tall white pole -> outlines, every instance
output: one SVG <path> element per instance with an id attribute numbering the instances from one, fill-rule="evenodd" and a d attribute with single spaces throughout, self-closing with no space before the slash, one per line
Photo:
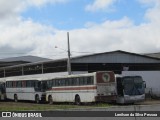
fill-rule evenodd
<path id="1" fill-rule="evenodd" d="M 68 70 L 68 75 L 71 75 L 71 65 L 70 54 L 71 56 L 70 51 L 70 47 L 69 36 L 69 32 L 67 32 L 68 45 L 68 62 L 67 66 Z"/>

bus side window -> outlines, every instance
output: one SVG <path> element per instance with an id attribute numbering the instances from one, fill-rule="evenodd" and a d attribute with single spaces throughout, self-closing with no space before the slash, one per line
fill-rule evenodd
<path id="1" fill-rule="evenodd" d="M 17 81 L 16 83 L 16 87 L 20 88 L 21 86 L 22 88 L 22 81 Z"/>
<path id="2" fill-rule="evenodd" d="M 79 85 L 79 79 L 77 78 L 72 78 L 72 85 L 75 86 Z"/>
<path id="3" fill-rule="evenodd" d="M 69 79 L 65 79 L 65 86 L 69 86 Z"/>
<path id="4" fill-rule="evenodd" d="M 68 79 L 69 83 L 69 84 L 67 85 L 72 86 L 72 79 L 70 78 Z"/>
<path id="5" fill-rule="evenodd" d="M 53 85 L 53 80 L 49 80 L 48 82 L 47 80 L 47 85 L 50 89 Z"/>
<path id="6" fill-rule="evenodd" d="M 22 86 L 23 88 L 26 87 L 26 81 L 22 81 Z"/>
<path id="7" fill-rule="evenodd" d="M 87 77 L 87 85 L 92 85 L 93 83 L 93 78 L 91 77 Z"/>
<path id="8" fill-rule="evenodd" d="M 61 79 L 61 86 L 65 86 L 65 79 Z"/>
<path id="9" fill-rule="evenodd" d="M 55 86 L 55 80 L 53 78 L 52 82 L 52 86 Z"/>
<path id="10" fill-rule="evenodd" d="M 26 87 L 31 87 L 30 81 L 26 81 Z"/>
<path id="11" fill-rule="evenodd" d="M 11 86 L 15 88 L 16 86 L 16 81 L 13 81 L 12 85 L 14 86 Z"/>
<path id="12" fill-rule="evenodd" d="M 79 80 L 79 85 L 83 85 L 84 84 L 83 77 L 80 77 Z"/>
<path id="13" fill-rule="evenodd" d="M 9 86 L 7 81 L 6 84 L 6 88 L 10 87 Z"/>
<path id="14" fill-rule="evenodd" d="M 55 84 L 56 88 L 58 86 L 60 86 L 60 82 L 57 78 L 57 80 L 55 80 Z"/>
<path id="15" fill-rule="evenodd" d="M 29 81 L 31 82 L 30 86 L 31 85 L 30 87 L 35 87 L 36 85 L 35 81 Z"/>
<path id="16" fill-rule="evenodd" d="M 84 85 L 87 85 L 87 77 L 84 77 Z"/>
<path id="17" fill-rule="evenodd" d="M 74 78 L 71 78 L 71 86 L 74 86 Z"/>
<path id="18" fill-rule="evenodd" d="M 7 82 L 7 87 L 10 88 L 12 88 L 12 82 L 10 81 Z"/>
<path id="19" fill-rule="evenodd" d="M 76 81 L 75 85 L 78 86 L 79 84 L 79 77 L 77 77 L 75 83 Z"/>

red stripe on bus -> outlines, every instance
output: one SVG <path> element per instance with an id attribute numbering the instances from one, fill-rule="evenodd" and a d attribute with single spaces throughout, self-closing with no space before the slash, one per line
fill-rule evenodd
<path id="1" fill-rule="evenodd" d="M 95 90 L 96 88 L 96 86 L 92 86 L 88 87 L 74 87 L 60 88 L 52 88 L 51 90 L 59 91 L 60 90 Z"/>

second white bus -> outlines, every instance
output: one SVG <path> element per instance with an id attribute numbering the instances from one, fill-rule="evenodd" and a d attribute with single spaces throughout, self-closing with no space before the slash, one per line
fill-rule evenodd
<path id="1" fill-rule="evenodd" d="M 16 78 L 12 79 L 6 79 L 6 95 L 7 99 L 14 100 L 16 103 L 19 100 L 27 100 L 36 101 L 34 102 L 39 103 L 41 101 L 45 101 L 46 96 L 45 95 L 46 85 L 44 81 L 42 83 L 41 79 L 30 78 L 29 80 L 29 78 L 23 79 L 21 78 L 17 79 L 19 78 Z"/>
<path id="2" fill-rule="evenodd" d="M 112 71 L 104 72 L 106 71 L 103 71 L 99 72 L 89 73 L 87 74 L 73 75 L 62 77 L 53 78 L 49 80 L 47 80 L 47 86 L 48 88 L 46 92 L 46 101 L 50 103 L 51 104 L 54 102 L 73 102 L 78 105 L 82 103 L 83 102 L 108 102 L 127 103 L 132 103 L 140 101 L 142 101 L 145 99 L 144 84 L 141 76 L 121 76 L 117 77 Z"/>

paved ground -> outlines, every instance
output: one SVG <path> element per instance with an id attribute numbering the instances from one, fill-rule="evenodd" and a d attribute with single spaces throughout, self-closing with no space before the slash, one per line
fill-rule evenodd
<path id="1" fill-rule="evenodd" d="M 144 102 L 138 103 L 134 105 L 115 105 L 111 107 L 107 108 L 97 108 L 83 109 L 81 108 L 82 111 L 115 111 L 113 112 L 120 111 L 120 112 L 127 111 L 134 111 L 138 113 L 141 111 L 143 112 L 144 111 L 153 112 L 160 111 L 160 100 L 147 100 Z M 94 120 L 160 120 L 160 118 L 158 117 L 136 117 L 138 116 L 134 117 L 124 117 L 120 116 L 122 117 L 85 117 L 87 118 L 83 117 L 64 117 L 66 118 L 62 117 L 48 118 L 34 118 L 33 120 L 63 120 L 65 119 L 66 120 L 91 120 L 89 119 Z M 29 104 L 33 105 L 33 103 L 18 103 L 18 105 L 25 105 L 25 106 Z M 8 120 L 14 120 L 14 118 L 2 118 L 5 120 L 5 119 Z M 32 120 L 31 118 L 23 118 L 23 120 Z M 71 110 L 79 111 L 79 109 L 73 109 Z M 15 118 L 15 120 L 19 120 L 22 118 Z M 1 120 L 1 117 L 0 119 Z"/>

